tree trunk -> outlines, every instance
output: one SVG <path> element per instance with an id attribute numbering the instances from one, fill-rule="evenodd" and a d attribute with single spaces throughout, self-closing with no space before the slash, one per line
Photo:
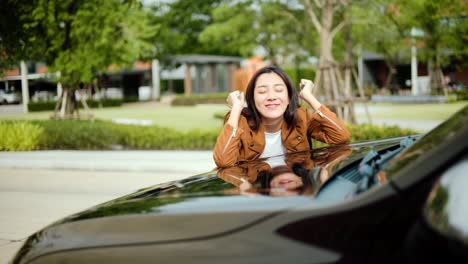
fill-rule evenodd
<path id="1" fill-rule="evenodd" d="M 394 87 L 393 82 L 394 77 L 397 73 L 397 70 L 392 61 L 391 63 L 388 59 L 385 61 L 388 69 L 388 74 L 383 88 L 388 90 L 391 94 L 395 94 L 397 93 L 397 89 L 398 88 Z"/>
<path id="2" fill-rule="evenodd" d="M 321 10 L 322 16 L 320 36 L 320 56 L 318 74 L 316 78 L 316 84 L 319 88 L 319 92 L 322 89 L 325 93 L 326 100 L 325 104 L 329 105 L 343 121 L 352 122 L 348 119 L 343 115 L 347 110 L 344 109 L 343 100 L 344 100 L 343 93 L 343 87 L 338 86 L 343 83 L 340 73 L 332 53 L 332 44 L 333 36 L 331 32 L 333 24 L 333 4 L 328 0 Z"/>
<path id="3" fill-rule="evenodd" d="M 352 93 L 352 70 L 354 66 L 353 59 L 353 53 L 352 48 L 353 50 L 352 33 L 352 25 L 350 22 L 349 18 L 347 18 L 346 24 L 343 29 L 344 36 L 346 44 L 345 66 L 344 69 L 345 80 L 344 81 L 344 92 L 345 102 L 346 106 L 344 116 L 345 120 L 348 120 L 353 123 L 357 123 L 354 112 L 354 103 L 353 99 L 354 97 Z"/>
<path id="4" fill-rule="evenodd" d="M 327 0 L 319 1 L 314 1 L 317 10 L 320 12 L 321 16 L 316 15 L 310 0 L 304 0 L 304 7 L 320 37 L 320 57 L 315 82 L 317 89 L 317 96 L 321 93 L 326 97 L 324 103 L 334 110 L 338 117 L 347 122 L 355 122 L 354 117 L 354 111 L 350 89 L 351 72 L 347 72 L 347 77 L 348 89 L 344 82 L 341 73 L 333 56 L 332 49 L 333 39 L 335 35 L 345 23 L 341 21 L 337 26 L 333 27 L 333 17 L 336 5 L 346 4 L 346 1 Z M 321 21 L 317 18 L 321 17 Z"/>
<path id="5" fill-rule="evenodd" d="M 76 88 L 73 88 L 67 85 L 64 85 L 62 93 L 58 99 L 55 109 L 54 113 L 52 116 L 53 119 L 80 119 L 80 115 L 78 105 L 75 94 Z M 90 113 L 89 108 L 87 104 L 82 95 L 81 94 L 80 98 L 87 115 L 86 116 L 87 119 L 93 119 L 93 115 Z"/>
<path id="6" fill-rule="evenodd" d="M 430 75 L 430 79 L 431 91 L 436 94 L 443 94 L 447 96 L 448 92 L 448 84 L 444 77 L 443 72 L 441 67 L 439 49 L 436 48 L 435 61 L 434 65 L 431 70 L 429 74 Z"/>

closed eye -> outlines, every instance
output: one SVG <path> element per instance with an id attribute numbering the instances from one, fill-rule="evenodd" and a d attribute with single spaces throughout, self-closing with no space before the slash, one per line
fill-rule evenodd
<path id="1" fill-rule="evenodd" d="M 278 92 L 283 92 L 285 88 L 286 87 L 282 84 L 279 84 L 275 85 L 275 91 Z"/>
<path id="2" fill-rule="evenodd" d="M 257 87 L 256 89 L 257 93 L 262 94 L 266 93 L 266 88 L 264 87 Z"/>

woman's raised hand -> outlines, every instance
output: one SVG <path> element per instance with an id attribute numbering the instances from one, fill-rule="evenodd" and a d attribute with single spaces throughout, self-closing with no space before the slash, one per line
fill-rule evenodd
<path id="1" fill-rule="evenodd" d="M 321 103 L 317 100 L 313 94 L 314 84 L 311 80 L 305 79 L 301 79 L 300 84 L 300 88 L 301 90 L 299 96 L 310 105 L 313 109 L 317 110 L 321 107 Z"/>
<path id="2" fill-rule="evenodd" d="M 300 88 L 301 90 L 299 95 L 302 99 L 307 100 L 312 94 L 312 90 L 313 92 L 314 85 L 312 81 L 307 79 L 301 79 L 300 84 Z"/>
<path id="3" fill-rule="evenodd" d="M 232 92 L 228 95 L 227 101 L 228 105 L 232 108 L 235 108 L 240 110 L 243 108 L 245 100 L 244 95 L 244 93 L 237 90 Z"/>

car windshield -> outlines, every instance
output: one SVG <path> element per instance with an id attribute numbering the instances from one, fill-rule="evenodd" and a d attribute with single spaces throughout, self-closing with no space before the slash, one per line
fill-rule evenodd
<path id="1" fill-rule="evenodd" d="M 340 200 L 369 190 L 372 186 L 385 183 L 401 174 L 407 169 L 409 165 L 414 166 L 419 161 L 435 155 L 440 162 L 449 158 L 447 153 L 458 153 L 454 151 L 447 151 L 463 148 L 461 141 L 466 132 L 468 107 L 466 107 L 451 118 L 432 131 L 426 134 L 396 139 L 381 140 L 380 144 L 376 141 L 316 149 L 309 152 L 297 153 L 242 163 L 236 166 L 219 170 L 217 176 L 237 187 L 232 189 L 232 193 L 237 193 L 249 195 L 256 194 L 276 196 L 306 195 L 328 200 Z M 434 162 L 422 163 L 421 167 L 436 166 Z M 440 158 L 440 153 L 444 153 L 444 159 Z M 422 173 L 423 168 L 416 170 Z"/>
<path id="2" fill-rule="evenodd" d="M 378 177 L 378 172 L 383 169 L 389 160 L 413 143 L 417 139 L 413 137 L 402 138 L 399 144 L 395 139 L 393 144 L 388 144 L 384 147 L 376 147 L 354 148 L 350 145 L 345 145 L 316 149 L 312 151 L 296 153 L 283 156 L 279 156 L 242 163 L 236 166 L 219 170 L 217 176 L 225 181 L 237 186 L 231 190 L 233 194 L 282 196 L 305 195 L 315 197 L 329 196 L 334 199 L 342 199 L 344 195 L 354 195 L 368 189 L 373 185 L 379 182 L 383 182 L 387 179 Z M 340 188 L 332 194 L 328 194 L 324 187 L 328 185 L 335 186 L 327 189 L 337 189 L 337 182 Z"/>
<path id="3" fill-rule="evenodd" d="M 347 145 L 343 145 L 325 149 L 308 152 L 301 152 L 283 156 L 278 156 L 259 160 L 252 162 L 246 162 L 233 167 L 225 168 L 218 171 L 218 177 L 238 187 L 240 192 L 244 194 L 255 193 L 276 196 L 285 196 L 303 194 L 314 195 L 318 190 L 320 186 L 328 180 L 335 166 L 348 157 L 352 151 L 351 147 Z"/>

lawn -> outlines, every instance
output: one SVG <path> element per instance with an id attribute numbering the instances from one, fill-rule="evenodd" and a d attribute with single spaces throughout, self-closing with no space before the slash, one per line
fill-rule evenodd
<path id="1" fill-rule="evenodd" d="M 208 104 L 210 105 L 183 106 L 172 107 L 168 105 L 164 105 L 159 103 L 149 102 L 145 103 L 136 103 L 126 104 L 121 107 L 96 109 L 92 109 L 92 112 L 97 119 L 111 120 L 115 119 L 148 120 L 159 126 L 173 128 L 182 131 L 188 131 L 193 129 L 208 130 L 221 127 L 221 120 L 214 118 L 214 113 L 224 113 L 228 111 L 228 107 L 224 105 Z M 468 104 L 468 102 L 461 102 L 446 104 L 397 104 L 369 103 L 368 106 L 371 116 L 375 120 L 395 119 L 404 120 L 435 121 L 444 120 Z M 0 116 L 0 119 L 48 119 L 52 113 L 50 110 L 46 112 L 35 112 L 26 114 L 6 115 Z M 362 104 L 356 104 L 356 111 L 357 116 L 365 117 L 364 108 Z"/>
<path id="2" fill-rule="evenodd" d="M 368 106 L 370 110 L 371 116 L 374 119 L 389 119 L 412 120 L 420 120 L 418 121 L 431 120 L 437 121 L 440 120 L 444 120 L 468 104 L 467 101 L 447 104 L 399 104 L 381 103 L 377 104 L 373 103 L 369 103 Z M 365 116 L 363 105 L 357 105 L 357 116 Z"/>
<path id="3" fill-rule="evenodd" d="M 182 106 L 177 106 L 173 107 L 157 103 L 149 102 L 147 103 L 133 103 L 125 104 L 121 107 L 115 107 L 96 109 L 90 109 L 96 119 L 111 120 L 137 120 L 142 121 L 149 120 L 154 124 L 163 127 L 173 128 L 182 131 L 188 131 L 193 129 L 204 130 L 210 130 L 214 128 L 221 128 L 222 121 L 214 117 L 214 113 L 223 113 L 228 111 L 228 107 L 224 105 L 208 104 L 210 105 Z M 53 111 L 44 111 L 42 112 L 33 112 L 25 114 L 5 115 L 0 115 L 0 120 L 6 120 L 25 119 L 29 120 L 40 119 L 48 119 L 52 115 Z M 84 114 L 83 109 L 79 112 Z"/>

